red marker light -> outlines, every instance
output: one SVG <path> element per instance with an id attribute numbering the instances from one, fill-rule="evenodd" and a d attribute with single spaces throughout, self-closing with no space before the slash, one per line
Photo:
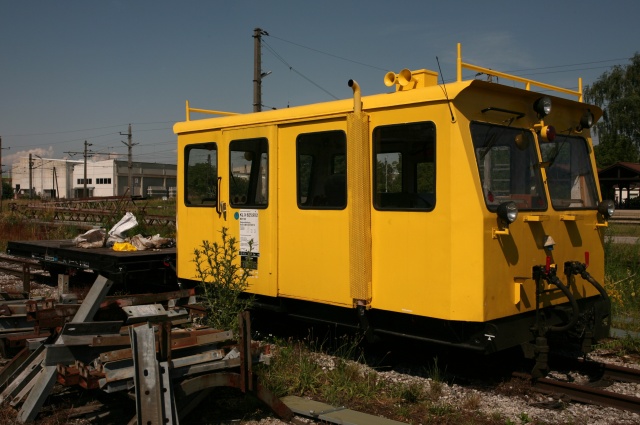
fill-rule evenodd
<path id="1" fill-rule="evenodd" d="M 552 142 L 555 140 L 556 136 L 556 131 L 554 127 L 552 126 L 547 126 L 546 130 L 545 131 L 545 135 L 546 139 L 550 142 Z"/>
<path id="2" fill-rule="evenodd" d="M 546 259 L 545 272 L 548 274 L 550 272 L 551 260 L 551 256 L 547 256 Z"/>
<path id="3" fill-rule="evenodd" d="M 590 254 L 589 251 L 585 251 L 585 266 L 588 267 L 589 265 Z"/>

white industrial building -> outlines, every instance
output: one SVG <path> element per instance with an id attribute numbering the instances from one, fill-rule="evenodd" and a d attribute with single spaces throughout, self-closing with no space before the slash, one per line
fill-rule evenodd
<path id="1" fill-rule="evenodd" d="M 13 165 L 11 175 L 12 184 L 17 195 L 29 197 L 30 193 L 29 189 L 31 186 L 33 196 L 39 196 L 45 199 L 68 198 L 72 198 L 73 188 L 73 182 L 72 178 L 74 167 L 83 164 L 83 161 L 73 160 L 65 160 L 44 158 L 37 156 L 31 156 L 31 168 L 29 165 L 29 157 L 24 157 L 20 158 L 19 162 Z"/>
<path id="2" fill-rule="evenodd" d="M 12 179 L 15 192 L 25 198 L 31 195 L 47 199 L 64 199 L 96 197 L 125 196 L 175 196 L 176 190 L 176 178 L 177 168 L 175 164 L 167 164 L 136 162 L 132 162 L 130 169 L 128 161 L 124 161 L 111 159 L 99 161 L 89 161 L 85 162 L 81 160 L 67 160 L 51 159 L 31 156 L 31 166 L 29 166 L 29 157 L 22 157 L 19 162 L 13 166 Z M 133 190 L 129 191 L 129 178 L 131 179 Z M 85 179 L 85 165 L 86 167 L 86 182 Z M 28 190 L 32 187 L 32 193 Z"/>

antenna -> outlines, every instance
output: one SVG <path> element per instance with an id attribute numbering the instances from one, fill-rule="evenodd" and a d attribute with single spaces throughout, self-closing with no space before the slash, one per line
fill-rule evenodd
<path id="1" fill-rule="evenodd" d="M 448 96 L 446 89 L 446 85 L 444 81 L 443 74 L 440 65 L 438 57 L 436 55 L 436 59 L 438 66 L 438 67 L 442 81 L 442 86 L 447 102 L 450 111 L 451 117 L 451 122 L 455 124 L 455 119 Z"/>

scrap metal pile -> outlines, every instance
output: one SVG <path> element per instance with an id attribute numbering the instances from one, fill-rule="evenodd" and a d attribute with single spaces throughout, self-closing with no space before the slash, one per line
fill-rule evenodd
<path id="1" fill-rule="evenodd" d="M 0 372 L 0 403 L 8 403 L 19 410 L 18 419 L 22 424 L 34 420 L 50 394 L 55 383 L 109 393 L 125 392 L 135 396 L 136 416 L 131 420 L 141 424 L 177 424 L 199 404 L 213 387 L 228 386 L 253 393 L 282 418 L 290 419 L 293 412 L 258 383 L 253 371 L 254 363 L 269 361 L 261 348 L 251 342 L 249 317 L 247 312 L 240 315 L 240 333 L 235 340 L 232 332 L 192 326 L 194 317 L 201 317 L 204 313 L 195 302 L 194 290 L 183 290 L 166 293 L 106 297 L 113 283 L 100 275 L 81 303 L 71 294 L 62 295 L 58 302 L 11 299 L 0 301 L 0 336 L 5 352 L 24 345 L 23 349 Z"/>

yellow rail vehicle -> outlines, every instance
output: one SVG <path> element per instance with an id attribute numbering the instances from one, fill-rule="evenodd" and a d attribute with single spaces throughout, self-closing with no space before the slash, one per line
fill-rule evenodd
<path id="1" fill-rule="evenodd" d="M 362 97 L 357 82 L 349 81 L 354 98 L 285 109 L 191 120 L 191 112 L 224 113 L 187 108 L 187 120 L 174 126 L 178 139 L 178 277 L 184 282 L 197 280 L 192 253 L 205 240 L 219 240 L 223 226 L 240 241 L 241 255 L 256 260 L 250 291 L 258 296 L 258 305 L 311 319 L 345 324 L 366 330 L 369 335 L 386 334 L 416 338 L 488 353 L 521 344 L 546 353 L 547 341 L 556 336 L 587 345 L 608 334 L 610 303 L 601 285 L 604 275 L 603 231 L 614 209 L 610 201 L 601 201 L 589 128 L 602 112 L 596 107 L 582 103 L 581 91 L 570 91 L 463 63 L 458 49 L 458 81 L 440 85 L 435 72 L 425 70 L 388 73 L 384 80 L 395 92 Z M 462 81 L 463 67 L 523 85 L 523 89 L 478 79 Z M 558 93 L 554 96 L 532 92 L 532 84 Z"/>

